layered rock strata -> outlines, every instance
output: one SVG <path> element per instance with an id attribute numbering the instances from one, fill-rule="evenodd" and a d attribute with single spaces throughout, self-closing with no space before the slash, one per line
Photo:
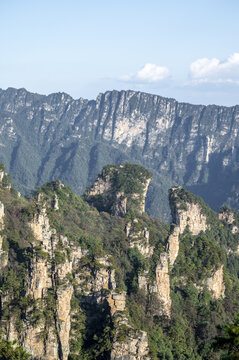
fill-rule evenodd
<path id="1" fill-rule="evenodd" d="M 223 279 L 223 265 L 221 265 L 219 269 L 214 272 L 211 277 L 207 278 L 203 283 L 208 289 L 212 296 L 215 300 L 221 298 L 219 297 L 224 297 L 225 293 L 225 287 Z"/>
<path id="2" fill-rule="evenodd" d="M 166 201 L 168 184 L 181 184 L 191 186 L 216 208 L 228 200 L 233 207 L 238 206 L 238 193 L 237 170 L 234 166 L 238 151 L 239 106 L 228 107 L 211 105 L 207 106 L 182 103 L 172 99 L 135 91 L 108 91 L 103 94 L 99 94 L 96 100 L 75 99 L 64 93 L 58 93 L 47 96 L 31 93 L 23 89 L 10 88 L 4 91 L 0 89 L 0 155 L 13 174 L 14 179 L 24 191 L 32 190 L 38 184 L 60 177 L 76 191 L 82 193 L 101 168 L 108 163 L 117 163 L 123 160 L 145 164 L 156 172 L 158 184 L 165 183 L 165 189 L 163 193 L 164 205 Z M 155 202 L 162 201 L 162 194 L 156 197 Z M 218 199 L 218 188 L 221 189 L 222 199 Z M 58 165 L 64 163 L 64 167 Z M 215 176 L 211 176 L 212 170 Z"/>
<path id="3" fill-rule="evenodd" d="M 150 360 L 149 353 L 149 349 L 147 333 L 145 331 L 137 330 L 133 329 L 129 322 L 127 317 L 125 313 L 126 295 L 123 291 L 122 293 L 113 293 L 108 296 L 108 302 L 110 306 L 111 310 L 112 317 L 115 325 L 116 332 L 113 340 L 113 344 L 110 356 L 110 360 Z"/>
<path id="4" fill-rule="evenodd" d="M 201 206 L 197 203 L 186 201 L 182 201 L 178 195 L 178 191 L 180 191 L 181 187 L 175 187 L 171 189 L 170 204 L 172 216 L 172 220 L 175 225 L 173 230 L 168 239 L 167 245 L 167 249 L 169 254 L 169 261 L 171 266 L 173 265 L 178 255 L 179 249 L 179 235 L 184 233 L 186 228 L 194 235 L 198 235 L 201 231 L 205 232 L 208 227 L 207 222 L 207 218 L 202 212 Z"/>
<path id="5" fill-rule="evenodd" d="M 104 168 L 102 172 L 95 181 L 93 185 L 85 194 L 85 199 L 100 210 L 106 210 L 117 216 L 124 216 L 129 209 L 133 209 L 139 214 L 145 213 L 145 200 L 147 192 L 152 176 L 148 171 L 137 165 L 122 164 L 118 166 L 109 166 Z M 134 175 L 136 170 L 139 174 L 138 177 Z M 134 187 L 137 191 L 133 191 Z"/>
<path id="6" fill-rule="evenodd" d="M 149 239 L 149 231 L 146 226 L 142 228 L 140 225 L 140 230 L 136 228 L 139 223 L 138 219 L 134 219 L 133 222 L 130 222 L 126 224 L 125 228 L 125 232 L 127 237 L 129 241 L 129 246 L 130 248 L 137 247 L 141 254 L 146 258 L 151 257 L 153 254 L 153 250 L 154 250 L 152 246 L 150 246 Z"/>

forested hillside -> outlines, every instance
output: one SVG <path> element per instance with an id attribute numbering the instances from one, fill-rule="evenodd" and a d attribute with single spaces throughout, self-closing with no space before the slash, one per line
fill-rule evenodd
<path id="1" fill-rule="evenodd" d="M 201 199 L 180 187 L 172 187 L 169 193 L 169 200 L 172 216 L 172 224 L 168 225 L 159 219 L 152 219 L 145 211 L 145 197 L 152 174 L 141 166 L 126 163 L 118 166 L 106 166 L 82 198 L 75 194 L 59 180 L 47 183 L 38 188 L 33 196 L 27 200 L 11 187 L 10 179 L 1 165 L 0 178 L 0 265 L 1 269 L 0 292 L 0 325 L 2 337 L 11 342 L 15 340 L 34 360 L 98 359 L 125 360 L 168 359 L 193 359 L 198 360 L 219 359 L 228 351 L 220 352 L 212 347 L 215 337 L 221 333 L 218 327 L 231 322 L 239 311 L 238 297 L 239 293 L 239 215 L 227 207 L 222 208 L 219 214 L 215 213 Z M 19 359 L 26 359 L 27 355 L 20 350 Z M 0 342 L 0 354 L 6 343 Z"/>

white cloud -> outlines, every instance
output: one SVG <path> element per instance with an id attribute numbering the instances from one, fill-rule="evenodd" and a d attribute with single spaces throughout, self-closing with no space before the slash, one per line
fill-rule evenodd
<path id="1" fill-rule="evenodd" d="M 239 53 L 235 53 L 230 56 L 224 61 L 220 61 L 219 59 L 215 58 L 210 59 L 206 58 L 202 58 L 195 61 L 190 65 L 190 76 L 193 81 L 197 83 L 209 82 L 218 83 L 235 83 L 239 84 Z"/>
<path id="2" fill-rule="evenodd" d="M 159 66 L 155 64 L 146 63 L 137 73 L 131 73 L 127 75 L 122 76 L 120 80 L 128 81 L 145 82 L 149 83 L 153 83 L 161 81 L 165 79 L 169 76 L 170 73 L 168 68 L 163 66 Z"/>

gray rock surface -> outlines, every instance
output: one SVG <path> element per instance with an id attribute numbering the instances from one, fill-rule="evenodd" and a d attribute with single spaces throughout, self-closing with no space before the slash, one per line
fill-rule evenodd
<path id="1" fill-rule="evenodd" d="M 159 215 L 165 218 L 169 215 L 169 209 L 165 210 L 167 201 L 167 190 L 171 185 L 180 184 L 202 197 L 215 209 L 225 202 L 238 209 L 239 197 L 238 173 L 239 145 L 238 127 L 239 123 L 239 106 L 229 107 L 211 105 L 207 106 L 178 103 L 176 100 L 134 91 L 110 91 L 99 95 L 95 102 L 82 99 L 75 100 L 65 93 L 58 93 L 47 96 L 30 93 L 24 89 L 0 90 L 0 161 L 4 162 L 8 170 L 12 174 L 15 184 L 22 193 L 27 193 L 40 184 L 53 179 L 61 178 L 63 182 L 69 185 L 79 194 L 83 193 L 87 185 L 91 184 L 96 176 L 105 164 L 128 161 L 146 166 L 154 175 L 154 181 L 150 187 L 146 207 L 151 214 Z"/>

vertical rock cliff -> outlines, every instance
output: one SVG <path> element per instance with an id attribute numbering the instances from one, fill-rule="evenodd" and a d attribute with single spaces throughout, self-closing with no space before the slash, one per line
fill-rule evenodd
<path id="1" fill-rule="evenodd" d="M 145 213 L 145 199 L 149 184 L 152 177 L 151 173 L 142 167 L 130 164 L 122 164 L 118 166 L 106 166 L 96 180 L 93 186 L 86 192 L 85 197 L 87 201 L 95 206 L 100 210 L 108 211 L 117 216 L 125 216 L 127 211 L 133 211 L 139 214 Z"/>
<path id="2" fill-rule="evenodd" d="M 171 227 L 158 219 L 152 219 L 143 211 L 146 192 L 151 175 L 140 166 L 126 164 L 105 168 L 93 187 L 86 192 L 85 201 L 58 180 L 44 185 L 28 200 L 23 198 L 13 189 L 0 182 L 0 205 L 1 255 L 5 254 L 5 263 L 1 265 L 0 288 L 0 329 L 4 338 L 22 345 L 34 360 L 73 360 L 83 358 L 91 360 L 107 359 L 116 360 L 147 360 L 157 358 L 176 358 L 180 356 L 187 358 L 209 356 L 208 343 L 212 341 L 209 334 L 211 330 L 215 333 L 216 324 L 237 309 L 237 275 L 238 253 L 228 249 L 235 249 L 238 245 L 238 235 L 230 230 L 237 225 L 237 213 L 226 210 L 218 216 L 200 199 L 181 187 L 174 187 L 169 194 L 173 223 Z M 117 206 L 125 211 L 115 212 Z"/>
<path id="3" fill-rule="evenodd" d="M 185 190 L 180 187 L 175 187 L 170 190 L 170 196 L 169 200 L 171 209 L 172 216 L 172 220 L 175 225 L 171 234 L 168 239 L 168 248 L 170 265 L 173 265 L 177 257 L 179 249 L 179 235 L 184 233 L 186 228 L 194 235 L 198 235 L 201 231 L 205 232 L 207 228 L 207 219 L 202 210 L 200 204 L 191 197 L 186 198 L 185 194 L 186 194 Z"/>
<path id="4" fill-rule="evenodd" d="M 75 100 L 65 93 L 52 94 L 45 96 L 31 93 L 23 89 L 0 90 L 0 160 L 6 164 L 20 190 L 26 193 L 44 182 L 60 178 L 78 193 L 83 193 L 85 189 L 94 179 L 103 166 L 107 164 L 118 164 L 125 161 L 142 164 L 154 172 L 155 176 L 147 204 L 149 209 L 156 215 L 167 216 L 167 189 L 174 184 L 185 186 L 202 196 L 215 208 L 227 202 L 232 206 L 238 208 L 238 170 L 235 164 L 238 160 L 238 138 L 239 106 L 229 107 L 211 105 L 207 106 L 180 103 L 173 99 L 134 91 L 108 91 L 98 96 L 96 100 L 89 101 L 82 98 Z M 220 201 L 217 193 L 220 192 Z"/>

